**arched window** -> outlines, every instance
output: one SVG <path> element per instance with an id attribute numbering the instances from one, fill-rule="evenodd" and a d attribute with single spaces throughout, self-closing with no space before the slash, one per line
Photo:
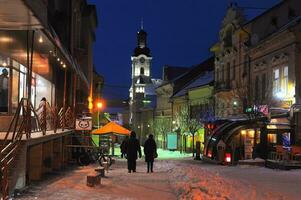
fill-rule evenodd
<path id="1" fill-rule="evenodd" d="M 142 66 L 140 69 L 140 74 L 143 75 L 144 75 L 144 68 Z"/>

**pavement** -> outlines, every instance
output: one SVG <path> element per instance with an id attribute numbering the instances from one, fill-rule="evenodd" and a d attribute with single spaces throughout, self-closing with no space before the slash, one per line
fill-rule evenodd
<path id="1" fill-rule="evenodd" d="M 47 180 L 40 182 L 33 183 L 21 193 L 16 195 L 15 199 L 31 200 L 35 199 L 52 200 L 79 200 L 120 199 L 130 200 L 131 199 L 177 199 L 175 194 L 170 184 L 167 172 L 167 169 L 162 168 L 158 169 L 155 164 L 155 173 L 146 173 L 146 164 L 141 160 L 138 161 L 137 166 L 137 173 L 128 173 L 127 168 L 126 161 L 119 159 L 112 166 L 108 173 L 106 173 L 106 177 L 101 179 L 101 185 L 94 187 L 90 187 L 86 186 L 86 175 L 94 171 L 99 165 L 91 165 L 83 167 L 77 167 L 67 170 L 50 174 L 47 176 Z"/>
<path id="2" fill-rule="evenodd" d="M 186 199 L 205 200 L 301 200 L 300 184 L 301 186 L 301 170 L 292 170 L 288 171 L 274 170 L 256 166 L 224 166 L 205 163 L 201 161 L 196 161 L 189 158 L 184 158 L 180 159 L 176 159 L 156 160 L 154 166 L 154 173 L 146 173 L 146 164 L 142 159 L 137 162 L 137 173 L 127 173 L 126 160 L 122 159 L 117 159 L 115 164 L 111 168 L 104 178 L 101 179 L 101 185 L 94 187 L 90 187 L 86 186 L 86 176 L 95 169 L 98 165 L 93 165 L 82 167 L 75 167 L 62 171 L 49 174 L 44 181 L 33 183 L 15 198 L 29 200 L 35 199 L 56 200 L 70 200 L 119 199 L 132 200 L 130 199 L 145 200 L 151 199 L 160 200 Z"/>

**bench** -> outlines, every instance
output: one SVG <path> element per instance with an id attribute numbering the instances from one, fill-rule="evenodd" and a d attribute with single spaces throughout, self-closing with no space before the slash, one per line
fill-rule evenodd
<path id="1" fill-rule="evenodd" d="M 100 173 L 101 177 L 105 177 L 105 168 L 103 167 L 99 167 L 94 170 L 99 173 Z"/>
<path id="2" fill-rule="evenodd" d="M 97 173 L 90 173 L 92 174 L 88 174 L 87 177 L 87 186 L 91 187 L 95 187 L 93 186 L 97 185 L 101 184 L 101 174 Z"/>

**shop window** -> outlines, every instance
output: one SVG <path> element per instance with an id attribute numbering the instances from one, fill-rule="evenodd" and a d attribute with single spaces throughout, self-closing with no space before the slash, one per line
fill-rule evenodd
<path id="1" fill-rule="evenodd" d="M 35 82 L 36 82 L 35 86 L 36 90 L 36 95 L 35 102 L 40 102 L 41 99 L 45 97 L 47 101 L 51 104 L 52 98 L 52 86 L 51 82 L 50 82 L 46 79 L 41 76 L 37 75 L 36 76 Z M 38 105 L 38 103 L 36 103 L 36 108 Z"/>
<path id="2" fill-rule="evenodd" d="M 6 113 L 8 112 L 9 98 L 8 99 L 9 87 L 9 69 L 4 67 L 0 67 L 0 113 Z"/>
<path id="3" fill-rule="evenodd" d="M 277 143 L 277 135 L 275 134 L 267 134 L 267 137 L 268 143 L 275 144 Z"/>

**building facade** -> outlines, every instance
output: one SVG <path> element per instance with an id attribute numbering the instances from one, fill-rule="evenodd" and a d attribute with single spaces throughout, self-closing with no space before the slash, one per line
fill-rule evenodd
<path id="1" fill-rule="evenodd" d="M 9 152 L 1 152 L 1 182 L 6 178 L 4 173 L 9 172 L 9 178 L 7 187 L 11 192 L 16 188 L 20 189 L 32 181 L 42 179 L 44 174 L 53 170 L 58 170 L 65 166 L 72 158 L 72 152 L 66 147 L 70 142 L 70 135 L 74 133 L 74 114 L 88 110 L 88 97 L 92 91 L 93 78 L 92 47 L 95 37 L 94 33 L 97 23 L 97 19 L 95 6 L 87 4 L 86 0 L 66 1 L 53 0 L 43 1 L 29 1 L 16 0 L 7 2 L 5 6 L 1 6 L 0 10 L 2 14 L 0 26 L 0 130 L 2 143 L 8 145 Z M 6 199 L 9 192 L 2 190 L 2 196 Z M 83 55 L 77 54 L 78 49 L 82 51 Z M 6 164 L 4 157 L 10 161 Z M 79 24 L 80 19 L 86 22 Z"/>

